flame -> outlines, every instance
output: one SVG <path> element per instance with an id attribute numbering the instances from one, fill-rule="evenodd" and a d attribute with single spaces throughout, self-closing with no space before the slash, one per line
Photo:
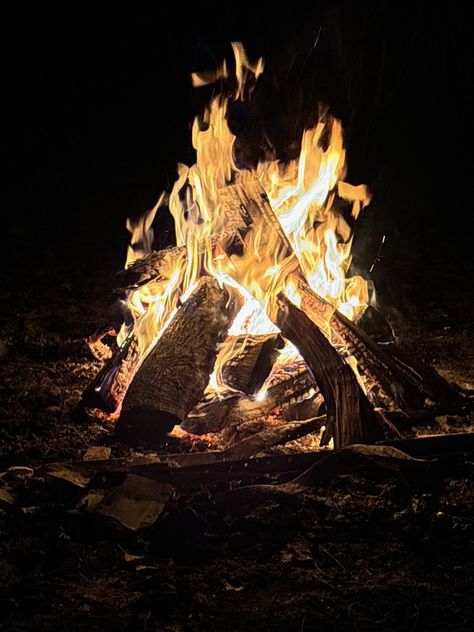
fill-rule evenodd
<path id="1" fill-rule="evenodd" d="M 347 277 L 351 257 L 352 234 L 348 218 L 336 209 L 336 202 L 342 199 L 352 205 L 351 214 L 354 219 L 371 198 L 365 185 L 353 186 L 343 181 L 346 174 L 344 142 L 341 123 L 325 111 L 320 111 L 318 124 L 302 133 L 300 157 L 285 164 L 277 160 L 260 162 L 253 170 L 239 169 L 234 162 L 233 147 L 235 140 L 227 121 L 229 101 L 247 99 L 264 68 L 263 59 L 251 64 L 241 43 L 233 43 L 236 86 L 231 97 L 217 96 L 212 99 L 203 116 L 194 120 L 191 136 L 197 159 L 193 165 L 178 164 L 178 177 L 169 196 L 169 208 L 175 221 L 176 241 L 181 254 L 170 263 L 171 269 L 168 275 L 130 291 L 126 304 L 133 318 L 133 324 L 123 328 L 118 338 L 120 345 L 133 330 L 143 359 L 159 338 L 178 309 L 203 274 L 211 275 L 239 290 L 245 301 L 230 330 L 231 335 L 260 334 L 278 331 L 271 319 L 278 293 L 282 291 L 298 305 L 300 301 L 297 287 L 289 277 L 296 265 L 300 265 L 312 289 L 351 319 L 364 311 L 368 299 L 367 282 L 359 276 Z M 243 253 L 228 255 L 222 246 L 229 235 L 228 219 L 221 207 L 219 191 L 232 182 L 250 182 L 255 179 L 259 181 L 292 248 L 293 253 L 284 252 L 276 237 L 262 225 L 254 226 L 246 239 Z M 138 222 L 126 224 L 132 234 L 127 264 L 151 251 L 151 223 L 166 199 L 163 195 L 155 207 Z M 194 73 L 192 78 L 195 87 L 229 78 L 228 68 L 225 63 L 215 73 Z M 208 392 L 221 394 L 227 389 L 221 379 L 222 362 L 211 374 Z M 290 362 L 299 356 L 292 344 L 281 352 L 279 362 Z M 232 351 L 229 347 L 228 353 L 220 354 L 223 363 Z M 256 397 L 265 397 L 265 386 Z"/>
<path id="2" fill-rule="evenodd" d="M 152 246 L 154 234 L 152 226 L 154 220 L 158 209 L 166 203 L 166 196 L 164 191 L 160 196 L 155 206 L 137 220 L 127 219 L 126 226 L 131 235 L 126 258 L 126 268 L 135 261 L 146 256 L 152 252 Z"/>

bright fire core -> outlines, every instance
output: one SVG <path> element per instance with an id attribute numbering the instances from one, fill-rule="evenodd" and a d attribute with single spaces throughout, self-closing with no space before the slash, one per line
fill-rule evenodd
<path id="1" fill-rule="evenodd" d="M 271 319 L 278 293 L 283 292 L 298 305 L 298 291 L 289 276 L 295 257 L 312 289 L 352 320 L 365 309 L 368 298 L 367 283 L 362 277 L 347 277 L 351 256 L 352 235 L 350 226 L 336 207 L 336 201 L 342 199 L 351 204 L 354 219 L 371 198 L 365 185 L 353 186 L 343 181 L 346 173 L 345 153 L 341 123 L 326 112 L 320 114 L 317 124 L 303 133 L 299 158 L 283 164 L 277 159 L 258 163 L 255 169 L 244 169 L 236 167 L 233 150 L 235 138 L 228 125 L 228 108 L 231 101 L 250 99 L 251 89 L 264 69 L 262 58 L 254 64 L 249 61 L 241 44 L 234 43 L 236 89 L 231 96 L 217 96 L 211 100 L 201 120 L 195 119 L 191 133 L 197 161 L 191 166 L 178 164 L 178 177 L 167 202 L 174 219 L 177 245 L 186 247 L 166 283 L 152 282 L 131 292 L 126 302 L 133 317 L 133 333 L 138 341 L 142 360 L 155 344 L 181 304 L 196 286 L 201 276 L 211 276 L 239 290 L 244 298 L 244 304 L 229 331 L 231 335 L 268 333 L 278 331 Z M 256 178 L 265 191 L 275 214 L 293 249 L 291 257 L 267 236 L 262 240 L 263 225 L 254 228 L 242 254 L 228 256 L 216 243 L 215 236 L 225 233 L 225 215 L 221 210 L 218 191 L 231 183 L 242 182 Z M 135 248 L 128 250 L 127 267 L 138 257 L 149 254 L 152 241 L 151 225 L 166 197 L 162 196 L 156 206 L 136 226 L 130 220 L 128 225 Z M 192 80 L 196 87 L 229 77 L 225 63 L 214 73 L 193 74 Z M 220 366 L 215 366 L 207 392 L 219 393 L 228 388 L 220 379 Z M 282 352 L 281 361 L 292 361 L 299 353 L 288 345 Z M 131 331 L 123 326 L 117 341 L 122 344 Z"/>

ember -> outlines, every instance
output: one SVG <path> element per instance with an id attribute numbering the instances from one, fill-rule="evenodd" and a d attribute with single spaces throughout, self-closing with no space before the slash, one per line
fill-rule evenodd
<path id="1" fill-rule="evenodd" d="M 126 441 L 155 444 L 177 424 L 199 435 L 227 429 L 279 413 L 286 409 L 286 420 L 316 417 L 325 407 L 326 415 L 320 444 L 338 447 L 353 443 L 375 442 L 393 428 L 384 413 L 374 409 L 418 411 L 449 395 L 448 385 L 428 367 L 414 369 L 412 361 L 401 358 L 395 347 L 384 351 L 355 324 L 369 303 L 368 282 L 360 276 L 350 276 L 352 223 L 371 199 L 366 186 L 347 184 L 342 124 L 321 107 L 317 124 L 303 133 L 299 158 L 284 164 L 275 158 L 259 162 L 255 168 L 235 164 L 233 135 L 228 123 L 230 104 L 251 98 L 253 88 L 264 70 L 264 61 L 250 62 L 241 44 L 234 43 L 235 77 L 231 77 L 225 63 L 214 73 L 193 74 L 195 88 L 218 81 L 234 87 L 213 98 L 201 118 L 195 118 L 192 137 L 197 159 L 193 166 L 178 165 L 178 177 L 169 198 L 163 194 L 155 207 L 137 222 L 127 221 L 131 237 L 125 270 L 117 276 L 123 286 L 124 321 L 117 334 L 118 350 L 83 396 L 83 407 L 119 420 L 117 430 Z M 154 253 L 152 221 L 166 203 L 174 218 L 176 246 Z"/>

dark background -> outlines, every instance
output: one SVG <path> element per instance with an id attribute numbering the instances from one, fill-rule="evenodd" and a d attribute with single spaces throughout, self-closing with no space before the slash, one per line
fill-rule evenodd
<path id="1" fill-rule="evenodd" d="M 58 8 L 20 3 L 4 12 L 1 43 L 3 63 L 2 77 L 4 113 L 2 117 L 4 164 L 2 191 L 4 241 L 6 252 L 46 250 L 62 256 L 91 256 L 90 252 L 113 251 L 121 262 L 125 244 L 124 220 L 129 215 L 139 214 L 152 205 L 162 189 L 173 182 L 176 161 L 192 159 L 189 123 L 200 106 L 200 96 L 192 93 L 190 71 L 214 67 L 225 56 L 231 58 L 229 41 L 242 40 L 251 57 L 265 56 L 267 77 L 261 81 L 254 110 L 243 114 L 247 128 L 258 134 L 265 127 L 282 157 L 310 120 L 318 99 L 325 100 L 342 120 L 347 133 L 350 182 L 367 182 L 374 191 L 374 201 L 357 226 L 357 248 L 369 266 L 382 234 L 387 234 L 386 252 L 396 251 L 415 258 L 437 257 L 444 250 L 449 258 L 471 257 L 469 222 L 471 216 L 473 44 L 473 9 L 460 3 L 434 3 L 417 0 L 409 3 L 381 2 L 341 2 L 289 3 L 279 11 L 272 5 L 225 2 L 218 9 L 173 3 L 91 5 L 63 4 Z"/>

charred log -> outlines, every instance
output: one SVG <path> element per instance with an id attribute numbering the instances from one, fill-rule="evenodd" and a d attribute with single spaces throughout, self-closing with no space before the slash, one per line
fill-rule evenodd
<path id="1" fill-rule="evenodd" d="M 433 388 L 433 383 L 426 380 L 412 368 L 414 361 L 404 364 L 394 357 L 389 355 L 355 324 L 339 312 L 335 312 L 330 322 L 331 330 L 344 345 L 349 353 L 357 359 L 359 368 L 384 390 L 397 406 L 411 410 L 417 410 L 423 407 L 427 399 L 434 401 L 440 401 L 446 396 L 446 392 L 438 388 Z"/>
<path id="2" fill-rule="evenodd" d="M 403 373 L 412 376 L 412 380 L 421 381 L 424 386 L 427 396 L 434 401 L 442 402 L 456 399 L 456 393 L 442 376 L 430 366 L 418 359 L 412 356 L 396 343 L 384 344 L 383 348 L 386 353 L 395 363 Z"/>

